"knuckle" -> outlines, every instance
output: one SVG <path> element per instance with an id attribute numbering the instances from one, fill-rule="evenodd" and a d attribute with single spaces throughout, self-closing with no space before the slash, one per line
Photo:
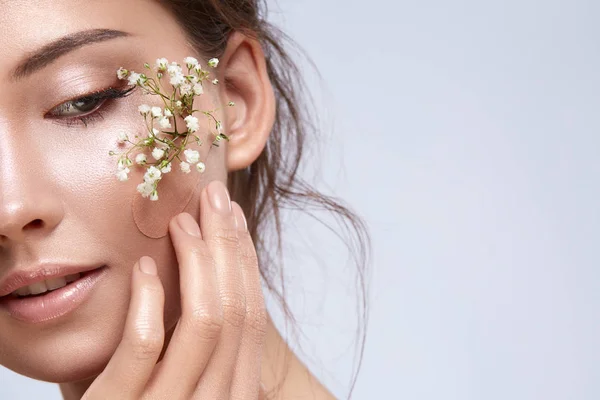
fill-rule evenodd
<path id="1" fill-rule="evenodd" d="M 244 294 L 236 294 L 232 293 L 226 295 L 222 297 L 221 302 L 223 310 L 223 317 L 224 321 L 233 326 L 239 328 L 243 326 L 245 322 L 246 314 L 246 300 Z"/>
<path id="2" fill-rule="evenodd" d="M 136 331 L 133 338 L 128 343 L 134 357 L 139 360 L 144 360 L 151 359 L 158 356 L 162 350 L 164 339 L 163 333 L 155 332 L 148 327 L 136 327 Z"/>
<path id="3" fill-rule="evenodd" d="M 144 292 L 145 296 L 157 299 L 161 299 L 164 295 L 164 289 L 160 281 L 157 279 L 158 280 L 153 280 L 144 284 L 141 289 Z"/>
<path id="4" fill-rule="evenodd" d="M 195 336 L 198 336 L 206 340 L 215 340 L 220 336 L 223 325 L 223 316 L 217 306 L 196 306 L 184 320 Z"/>
<path id="5" fill-rule="evenodd" d="M 246 328 L 250 334 L 260 342 L 266 334 L 268 321 L 268 316 L 266 308 L 263 306 L 259 307 L 249 308 L 246 317 Z"/>
<path id="6" fill-rule="evenodd" d="M 236 229 L 227 228 L 219 226 L 214 228 L 213 233 L 209 240 L 214 244 L 224 247 L 229 248 L 237 248 L 239 244 L 239 240 L 238 235 Z"/>
<path id="7" fill-rule="evenodd" d="M 200 242 L 189 249 L 190 256 L 199 260 L 203 263 L 210 265 L 214 265 L 214 259 L 211 254 L 209 249 L 207 248 L 205 243 Z"/>
<path id="8" fill-rule="evenodd" d="M 242 264 L 250 266 L 258 266 L 259 262 L 256 252 L 252 249 L 242 249 L 240 252 L 240 260 Z"/>

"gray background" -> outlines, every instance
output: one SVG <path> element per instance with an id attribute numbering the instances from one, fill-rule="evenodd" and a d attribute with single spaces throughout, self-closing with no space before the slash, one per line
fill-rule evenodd
<path id="1" fill-rule="evenodd" d="M 323 137 L 322 165 L 311 164 L 305 175 L 321 189 L 345 199 L 368 220 L 373 234 L 374 252 L 370 300 L 371 314 L 364 361 L 354 394 L 356 399 L 600 399 L 600 327 L 596 311 L 600 303 L 597 263 L 600 220 L 598 210 L 599 144 L 600 57 L 597 43 L 600 2 L 579 0 L 427 1 L 423 2 L 288 0 L 272 6 L 271 19 L 280 23 L 310 53 L 325 80 L 321 85 L 312 74 L 308 77 L 328 135 Z M 352 267 L 347 264 L 343 247 L 332 234 L 303 217 L 287 233 L 289 248 L 286 267 L 292 280 L 289 298 L 306 335 L 293 346 L 302 346 L 301 356 L 338 397 L 346 396 L 352 371 L 355 316 Z M 1 398 L 59 398 L 57 389 L 1 370 L 0 377 Z M 323 171 L 324 180 L 312 180 L 313 170 Z"/>

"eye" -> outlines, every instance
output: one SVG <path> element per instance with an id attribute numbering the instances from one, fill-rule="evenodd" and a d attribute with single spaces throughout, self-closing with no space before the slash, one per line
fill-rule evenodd
<path id="1" fill-rule="evenodd" d="M 107 100 L 125 97 L 133 90 L 137 87 L 135 86 L 125 89 L 116 89 L 111 87 L 104 90 L 92 93 L 88 95 L 65 102 L 55 107 L 47 113 L 48 118 L 55 120 L 57 123 L 62 124 L 70 125 L 83 123 L 87 128 L 88 122 L 103 118 L 100 109 Z"/>
<path id="2" fill-rule="evenodd" d="M 52 115 L 63 116 L 74 116 L 84 114 L 94 110 L 103 103 L 107 99 L 93 98 L 83 98 L 67 102 L 64 103 L 52 110 Z"/>

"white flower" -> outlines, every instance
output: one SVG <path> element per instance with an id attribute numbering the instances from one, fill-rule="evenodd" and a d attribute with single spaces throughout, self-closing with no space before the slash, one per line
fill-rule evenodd
<path id="1" fill-rule="evenodd" d="M 168 64 L 168 60 L 165 58 L 158 58 L 156 61 L 156 67 L 157 71 L 162 72 L 166 71 Z"/>
<path id="2" fill-rule="evenodd" d="M 156 136 L 161 132 L 155 128 L 152 129 L 153 136 Z M 152 135 L 149 135 L 149 137 L 152 137 Z"/>
<path id="3" fill-rule="evenodd" d="M 178 87 L 179 86 L 185 82 L 185 78 L 184 78 L 183 74 L 177 74 L 170 77 L 170 84 L 174 86 L 174 87 Z"/>
<path id="4" fill-rule="evenodd" d="M 188 149 L 184 151 L 184 154 L 187 162 L 191 164 L 195 164 L 199 162 L 200 156 L 199 152 L 195 150 L 189 149 Z"/>
<path id="5" fill-rule="evenodd" d="M 130 76 L 129 74 L 128 83 L 131 85 L 136 85 L 140 79 L 141 75 L 139 73 L 131 72 Z"/>
<path id="6" fill-rule="evenodd" d="M 219 79 L 215 79 L 211 82 L 215 85 L 217 85 L 219 81 L 217 80 Z"/>
<path id="7" fill-rule="evenodd" d="M 229 101 L 228 106 L 235 106 L 235 103 L 233 101 Z"/>
<path id="8" fill-rule="evenodd" d="M 117 76 L 119 80 L 123 80 L 128 77 L 129 71 L 122 67 L 120 67 L 117 72 Z"/>
<path id="9" fill-rule="evenodd" d="M 153 151 L 152 150 L 152 155 L 155 160 L 159 160 L 164 157 L 165 153 L 165 150 L 158 148 L 155 147 Z"/>
<path id="10" fill-rule="evenodd" d="M 138 109 L 141 114 L 144 115 L 150 112 L 151 110 L 150 106 L 146 105 L 147 104 L 143 104 L 139 106 Z"/>
<path id="11" fill-rule="evenodd" d="M 204 93 L 202 85 L 199 83 L 195 83 L 193 87 L 193 91 L 195 95 L 200 95 Z"/>
<path id="12" fill-rule="evenodd" d="M 185 82 L 185 77 L 180 66 L 173 62 L 172 64 L 168 66 L 167 70 L 170 77 L 170 84 L 174 86 L 175 87 L 177 87 Z"/>
<path id="13" fill-rule="evenodd" d="M 177 62 L 170 62 L 172 63 L 167 66 L 167 71 L 169 75 L 172 75 L 178 73 L 182 73 L 182 69 Z"/>
<path id="14" fill-rule="evenodd" d="M 120 169 L 116 174 L 117 179 L 122 182 L 125 181 L 126 181 L 129 179 L 128 175 L 130 171 L 128 167 L 127 169 L 126 166 L 124 169 Z"/>
<path id="15" fill-rule="evenodd" d="M 150 166 L 147 170 L 144 176 L 144 181 L 148 183 L 153 183 L 161 179 L 162 174 L 160 170 L 154 166 Z"/>
<path id="16" fill-rule="evenodd" d="M 157 106 L 151 108 L 152 117 L 153 116 L 155 118 L 161 117 L 162 115 L 162 109 L 159 107 L 155 107 Z"/>
<path id="17" fill-rule="evenodd" d="M 182 96 L 191 95 L 193 92 L 192 85 L 188 83 L 182 83 L 180 87 L 180 92 Z"/>
<path id="18" fill-rule="evenodd" d="M 216 68 L 218 66 L 219 60 L 218 58 L 213 58 L 208 61 L 208 65 L 213 68 Z"/>
<path id="19" fill-rule="evenodd" d="M 169 118 L 172 117 L 173 117 L 173 115 L 170 109 L 166 108 L 165 108 L 164 112 L 164 116 Z"/>
<path id="20" fill-rule="evenodd" d="M 152 183 L 144 182 L 137 186 L 137 191 L 142 194 L 143 197 L 146 198 L 154 191 L 154 186 Z"/>
<path id="21" fill-rule="evenodd" d="M 181 162 L 180 165 L 181 171 L 185 173 L 190 173 L 190 164 L 189 164 L 186 162 Z"/>
<path id="22" fill-rule="evenodd" d="M 136 156 L 135 161 L 136 163 L 141 165 L 146 163 L 147 161 L 146 155 L 141 153 Z"/>
<path id="23" fill-rule="evenodd" d="M 172 167 L 172 163 L 170 161 L 165 167 L 161 168 L 161 172 L 164 174 L 171 172 Z"/>
<path id="24" fill-rule="evenodd" d="M 171 128 L 171 125 L 168 117 L 164 116 L 165 117 L 161 117 L 158 122 L 161 129 L 167 129 Z M 165 114 L 167 110 L 165 110 Z"/>
<path id="25" fill-rule="evenodd" d="M 156 190 L 155 190 L 151 193 L 150 198 L 150 200 L 153 201 L 157 201 L 158 199 L 158 194 Z"/>
<path id="26" fill-rule="evenodd" d="M 192 57 L 186 57 L 184 60 L 184 62 L 190 69 L 195 67 L 198 66 L 198 61 L 196 58 Z"/>
<path id="27" fill-rule="evenodd" d="M 118 135 L 118 142 L 122 144 L 123 142 L 124 144 L 127 139 L 128 141 L 128 137 L 126 133 L 122 132 Z"/>
<path id="28" fill-rule="evenodd" d="M 183 105 L 181 101 L 179 99 L 175 104 L 176 108 L 181 109 Z"/>
<path id="29" fill-rule="evenodd" d="M 183 120 L 185 121 L 189 131 L 192 133 L 193 133 L 199 130 L 199 125 L 198 120 L 196 117 L 189 115 Z"/>
<path id="30" fill-rule="evenodd" d="M 200 161 L 196 166 L 197 171 L 200 173 L 204 173 L 205 169 L 205 165 L 204 163 Z"/>

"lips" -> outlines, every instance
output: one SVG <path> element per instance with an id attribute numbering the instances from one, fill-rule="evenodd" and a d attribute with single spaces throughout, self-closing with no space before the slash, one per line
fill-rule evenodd
<path id="1" fill-rule="evenodd" d="M 4 297 L 21 288 L 27 286 L 53 278 L 64 277 L 75 274 L 80 273 L 84 275 L 103 266 L 103 264 L 91 265 L 72 265 L 53 263 L 46 263 L 32 269 L 16 271 L 8 275 L 0 284 L 0 297 Z"/>
<path id="2" fill-rule="evenodd" d="M 107 274 L 108 269 L 105 265 L 99 268 L 82 270 L 82 267 L 76 267 L 53 269 L 43 269 L 32 280 L 28 280 L 34 275 L 27 275 L 24 279 L 23 275 L 10 275 L 11 280 L 5 280 L 5 286 L 2 287 L 3 293 L 23 286 L 23 282 L 34 283 L 52 277 L 58 277 L 77 271 L 81 271 L 82 275 L 79 279 L 70 283 L 63 287 L 42 294 L 22 297 L 15 297 L 9 294 L 0 298 L 0 318 L 9 317 L 27 324 L 58 323 L 61 319 L 66 317 L 85 304 L 93 295 L 95 289 Z M 43 274 L 50 271 L 51 275 Z M 22 280 L 13 280 L 18 278 Z"/>

